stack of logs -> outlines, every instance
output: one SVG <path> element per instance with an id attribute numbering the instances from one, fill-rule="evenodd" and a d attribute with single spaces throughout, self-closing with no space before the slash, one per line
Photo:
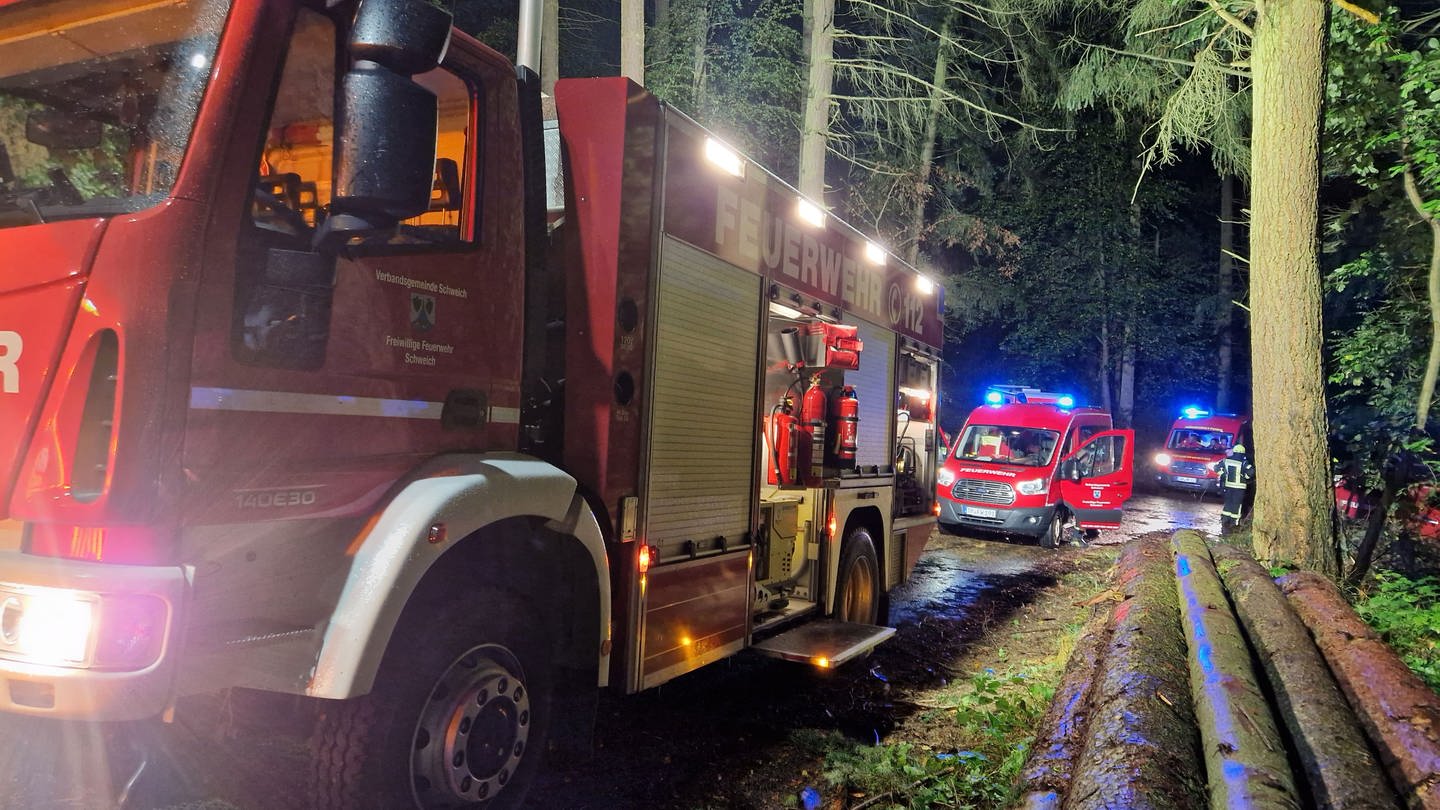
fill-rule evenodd
<path id="1" fill-rule="evenodd" d="M 1185 530 L 1169 540 L 1150 535 L 1127 544 L 1116 563 L 1113 599 L 1097 604 L 1075 648 L 1022 773 L 1020 807 L 1028 810 L 1126 808 L 1440 808 L 1440 697 L 1419 680 L 1354 612 L 1331 582 L 1305 571 L 1275 579 L 1245 551 L 1230 545 L 1208 546 L 1201 533 Z"/>

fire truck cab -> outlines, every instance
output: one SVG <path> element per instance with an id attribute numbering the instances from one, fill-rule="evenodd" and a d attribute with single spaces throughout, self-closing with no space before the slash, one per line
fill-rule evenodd
<path id="1" fill-rule="evenodd" d="M 987 391 L 987 403 L 971 412 L 938 476 L 941 527 L 951 532 L 967 527 L 1037 538 L 1043 547 L 1056 548 L 1071 522 L 1081 531 L 1119 527 L 1124 504 L 1133 490 L 1133 430 L 1113 430 L 1111 414 L 1096 408 L 1075 406 L 1073 397 L 1009 385 Z"/>
<path id="2" fill-rule="evenodd" d="M 1214 492 L 1220 489 L 1220 477 L 1216 466 L 1236 444 L 1245 442 L 1244 435 L 1248 431 L 1249 417 L 1232 414 L 1213 414 L 1198 408 L 1187 407 L 1172 424 L 1164 448 L 1154 455 L 1155 480 L 1163 487 L 1180 490 L 1203 492 Z"/>

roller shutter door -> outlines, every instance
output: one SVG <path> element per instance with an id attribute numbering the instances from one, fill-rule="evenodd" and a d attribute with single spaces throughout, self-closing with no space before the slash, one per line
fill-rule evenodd
<path id="1" fill-rule="evenodd" d="M 760 277 L 668 237 L 662 245 L 650 411 L 648 469 L 646 492 L 646 537 L 666 558 L 687 540 L 708 541 L 723 535 L 732 547 L 741 543 L 750 526 L 757 429 L 756 381 L 758 372 Z"/>
<path id="2" fill-rule="evenodd" d="M 894 333 L 857 319 L 858 336 L 864 341 L 859 370 L 845 372 L 845 383 L 854 386 L 859 402 L 858 447 L 856 461 L 862 467 L 890 465 L 894 463 L 891 453 L 895 399 L 893 372 L 895 350 Z"/>

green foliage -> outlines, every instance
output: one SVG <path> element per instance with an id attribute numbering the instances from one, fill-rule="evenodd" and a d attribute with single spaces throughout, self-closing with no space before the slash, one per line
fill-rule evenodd
<path id="1" fill-rule="evenodd" d="M 1428 577 L 1413 580 L 1396 573 L 1383 571 L 1376 574 L 1374 589 L 1360 595 L 1355 606 L 1358 613 L 1393 648 L 1406 664 L 1432 688 L 1440 692 L 1440 579 Z"/>
<path id="2" fill-rule="evenodd" d="M 954 711 L 961 735 L 974 750 L 938 753 L 924 752 L 907 743 L 834 749 L 827 755 L 824 775 L 829 783 L 882 798 L 873 806 L 890 810 L 922 810 L 935 807 L 1005 806 L 1012 798 L 1012 790 L 1037 724 L 1053 697 L 1056 672 L 998 675 L 991 669 L 975 674 Z"/>

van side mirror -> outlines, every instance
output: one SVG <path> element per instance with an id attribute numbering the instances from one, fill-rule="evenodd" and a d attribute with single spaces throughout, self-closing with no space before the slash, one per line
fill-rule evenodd
<path id="1" fill-rule="evenodd" d="M 1082 480 L 1081 470 L 1077 459 L 1071 458 L 1063 461 L 1060 466 L 1060 474 L 1063 479 L 1079 484 Z"/>
<path id="2" fill-rule="evenodd" d="M 342 78 L 337 99 L 336 144 L 330 214 L 315 235 L 317 247 L 343 242 L 353 235 L 385 228 L 428 210 L 433 186 L 439 103 L 433 93 L 410 78 L 438 66 L 448 48 L 452 19 L 450 13 L 424 0 L 364 0 L 357 11 L 349 42 L 350 68 Z"/>

